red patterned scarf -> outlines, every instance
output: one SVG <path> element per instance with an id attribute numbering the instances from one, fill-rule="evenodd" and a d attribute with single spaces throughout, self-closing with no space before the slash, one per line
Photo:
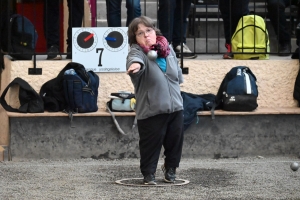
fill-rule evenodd
<path id="1" fill-rule="evenodd" d="M 156 39 L 156 44 L 153 45 L 149 47 L 144 46 L 140 45 L 143 50 L 146 54 L 151 50 L 153 50 L 157 51 L 158 57 L 162 57 L 164 58 L 168 56 L 170 52 L 170 50 L 168 42 L 166 38 L 162 36 L 157 36 Z"/>

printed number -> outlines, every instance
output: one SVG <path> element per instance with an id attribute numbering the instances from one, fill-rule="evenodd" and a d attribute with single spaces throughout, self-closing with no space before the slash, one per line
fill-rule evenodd
<path id="1" fill-rule="evenodd" d="M 96 48 L 96 52 L 97 54 L 100 50 L 101 51 L 99 57 L 99 61 L 98 66 L 102 66 L 102 62 L 101 64 L 102 58 L 102 54 L 104 50 L 104 48 Z"/>

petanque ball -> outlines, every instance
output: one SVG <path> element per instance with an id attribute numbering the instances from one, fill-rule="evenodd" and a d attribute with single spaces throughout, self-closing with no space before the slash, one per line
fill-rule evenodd
<path id="1" fill-rule="evenodd" d="M 150 50 L 147 54 L 148 58 L 151 60 L 155 60 L 157 57 L 157 52 L 153 50 Z"/>
<path id="2" fill-rule="evenodd" d="M 290 167 L 293 171 L 297 171 L 299 167 L 299 164 L 296 162 L 292 162 L 294 163 L 291 163 Z"/>

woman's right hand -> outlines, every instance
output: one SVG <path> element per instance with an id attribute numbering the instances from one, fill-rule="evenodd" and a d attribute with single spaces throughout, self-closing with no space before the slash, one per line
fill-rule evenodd
<path id="1" fill-rule="evenodd" d="M 135 63 L 131 64 L 127 71 L 127 74 L 133 73 L 137 73 L 140 69 L 141 68 L 141 64 L 139 63 Z"/>

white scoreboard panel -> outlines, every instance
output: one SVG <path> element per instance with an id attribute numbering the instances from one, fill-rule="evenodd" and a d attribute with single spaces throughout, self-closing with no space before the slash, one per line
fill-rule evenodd
<path id="1" fill-rule="evenodd" d="M 87 71 L 91 70 L 95 72 L 126 72 L 126 59 L 128 52 L 128 44 L 127 27 L 93 27 L 89 28 L 85 27 L 86 28 L 72 28 L 72 61 L 84 65 Z"/>

